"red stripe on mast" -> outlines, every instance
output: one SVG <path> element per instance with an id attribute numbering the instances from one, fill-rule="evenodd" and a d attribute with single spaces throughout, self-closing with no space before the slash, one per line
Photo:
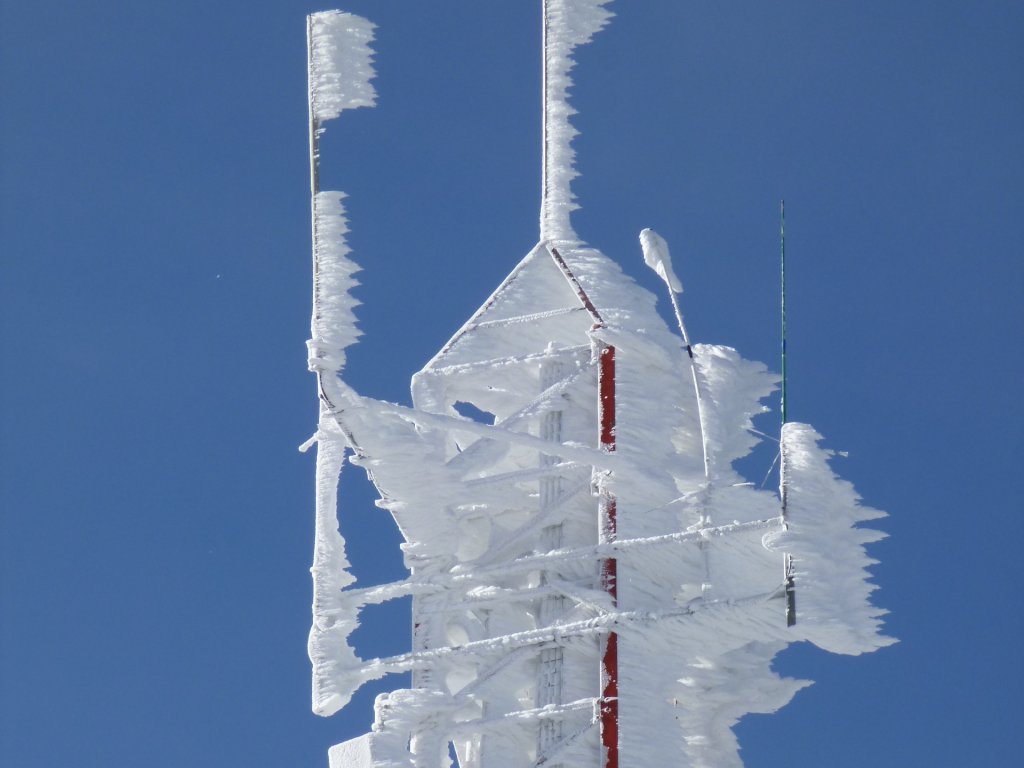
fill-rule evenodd
<path id="1" fill-rule="evenodd" d="M 600 713 L 601 740 L 604 750 L 604 768 L 619 768 L 618 640 L 616 632 L 612 631 L 606 638 L 602 655 Z M 602 450 L 614 451 L 616 447 L 616 353 L 614 347 L 594 339 L 598 357 L 598 378 L 599 442 Z M 604 319 L 559 251 L 549 245 L 548 250 L 556 264 L 571 285 L 581 303 L 594 320 L 593 330 L 604 328 Z M 617 512 L 615 496 L 606 488 L 601 488 L 599 499 L 599 542 L 606 543 L 617 538 Z M 601 586 L 610 595 L 613 607 L 617 607 L 617 562 L 615 558 L 605 558 L 601 564 Z"/>
<path id="2" fill-rule="evenodd" d="M 602 660 L 602 697 L 600 706 L 601 736 L 605 757 L 604 768 L 618 768 L 619 760 L 618 642 L 617 633 L 611 632 L 606 639 Z M 603 450 L 614 451 L 616 418 L 615 395 L 615 347 L 601 345 L 599 356 L 599 403 L 600 443 Z M 600 502 L 601 511 L 600 538 L 603 542 L 614 541 L 617 533 L 616 502 L 614 495 L 605 489 L 601 491 Z M 602 563 L 601 574 L 602 586 L 611 597 L 613 606 L 617 606 L 617 562 L 615 558 L 607 558 Z"/>

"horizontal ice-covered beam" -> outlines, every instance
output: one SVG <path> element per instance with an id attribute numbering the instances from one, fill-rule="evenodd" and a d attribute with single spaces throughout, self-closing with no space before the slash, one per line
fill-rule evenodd
<path id="1" fill-rule="evenodd" d="M 781 516 L 748 522 L 706 527 L 693 531 L 680 532 L 651 537 L 621 539 L 589 547 L 556 549 L 544 553 L 526 556 L 492 566 L 457 565 L 451 569 L 451 582 L 496 574 L 514 573 L 533 570 L 539 568 L 550 568 L 554 563 L 590 559 L 599 560 L 624 554 L 642 548 L 700 542 L 737 535 L 781 530 Z"/>
<path id="2" fill-rule="evenodd" d="M 347 606 L 355 608 L 409 596 L 444 592 L 454 587 L 486 581 L 490 576 L 509 575 L 550 567 L 558 563 L 585 560 L 597 561 L 632 552 L 642 548 L 703 542 L 732 536 L 781 530 L 781 517 L 702 528 L 697 530 L 643 538 L 622 539 L 589 547 L 556 549 L 545 553 L 530 555 L 488 566 L 481 566 L 476 562 L 454 566 L 447 574 L 432 573 L 427 579 L 411 578 L 386 584 L 343 592 Z M 514 591 L 535 597 L 539 596 L 540 586 Z"/>
<path id="3" fill-rule="evenodd" d="M 352 433 L 358 443 L 358 436 L 353 432 L 354 428 L 346 415 L 346 405 L 362 409 L 364 422 L 389 417 L 394 417 L 421 427 L 473 434 L 481 437 L 536 450 L 543 454 L 560 456 L 564 459 L 591 465 L 602 470 L 625 469 L 625 463 L 614 454 L 574 442 L 552 442 L 539 437 L 494 425 L 486 425 L 466 418 L 430 413 L 412 408 L 360 396 L 340 380 L 328 380 L 325 376 L 324 387 L 330 410 L 346 433 Z"/>
<path id="4" fill-rule="evenodd" d="M 440 376 L 449 377 L 456 375 L 464 375 L 474 371 L 491 372 L 504 367 L 535 363 L 553 359 L 589 359 L 593 349 L 589 343 L 550 350 L 522 356 L 512 355 L 464 363 L 427 367 L 414 375 L 414 380 Z"/>
<path id="5" fill-rule="evenodd" d="M 467 326 L 465 330 L 470 331 L 479 329 L 505 327 L 513 325 L 535 322 L 539 320 L 552 318 L 584 311 L 584 307 L 568 307 L 499 319 L 479 322 Z"/>
<path id="6" fill-rule="evenodd" d="M 552 704 L 541 707 L 515 711 L 504 714 L 500 716 L 455 722 L 450 728 L 450 736 L 479 734 L 485 728 L 489 730 L 496 727 L 507 726 L 516 726 L 524 722 L 536 722 L 548 719 L 559 719 L 570 713 L 592 710 L 597 706 L 599 699 L 588 697 L 563 704 L 557 705 Z"/>
<path id="7" fill-rule="evenodd" d="M 369 660 L 357 666 L 338 669 L 339 678 L 350 683 L 352 692 L 363 684 L 393 674 L 400 674 L 429 667 L 439 661 L 456 657 L 465 660 L 475 657 L 484 658 L 526 648 L 537 650 L 564 645 L 572 640 L 614 632 L 621 632 L 629 628 L 655 624 L 660 622 L 704 617 L 713 622 L 731 617 L 736 611 L 763 604 L 783 596 L 783 587 L 781 581 L 777 589 L 744 598 L 722 601 L 705 601 L 666 611 L 611 611 L 591 618 L 469 642 L 461 645 L 439 647 Z M 758 622 L 756 635 L 762 639 L 769 639 L 766 634 L 773 625 Z M 732 630 L 732 634 L 743 634 L 742 622 Z M 780 625 L 775 628 L 780 637 L 784 636 L 785 628 Z M 726 627 L 715 622 L 715 631 L 725 631 Z"/>

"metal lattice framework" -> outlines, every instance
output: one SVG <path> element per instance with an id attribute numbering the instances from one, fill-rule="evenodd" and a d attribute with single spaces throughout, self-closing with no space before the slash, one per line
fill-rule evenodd
<path id="1" fill-rule="evenodd" d="M 806 683 L 775 676 L 770 661 L 787 643 L 805 639 L 836 652 L 859 653 L 892 642 L 878 634 L 880 610 L 870 606 L 864 544 L 881 536 L 853 525 L 881 514 L 860 506 L 853 489 L 832 475 L 812 429 L 792 422 L 781 431 L 781 493 L 756 489 L 732 468 L 760 439 L 750 424 L 779 378 L 726 347 L 690 344 L 677 294 L 682 291 L 663 240 L 648 229 L 640 235 L 646 261 L 665 279 L 678 334 L 657 314 L 655 297 L 625 276 L 613 260 L 580 242 L 570 227 L 572 156 L 567 96 L 573 51 L 607 23 L 606 0 L 544 0 L 544 148 L 540 241 L 435 357 L 413 377 L 411 409 L 361 396 L 344 383 L 344 349 L 356 340 L 349 289 L 355 266 L 347 257 L 341 195 L 319 189 L 318 140 L 324 123 L 348 108 L 373 105 L 370 23 L 338 11 L 316 14 L 309 21 L 311 183 L 313 204 L 314 304 L 309 364 L 318 381 L 317 535 L 310 656 L 314 666 L 314 712 L 333 715 L 365 681 L 411 671 L 412 687 L 378 696 L 373 732 L 331 749 L 331 768 L 439 768 L 456 759 L 459 768 L 740 766 L 731 726 L 746 713 L 775 711 Z M 337 524 L 337 480 L 345 459 L 366 471 L 401 531 L 408 579 L 355 589 Z M 412 596 L 412 648 L 399 656 L 360 660 L 347 641 L 364 606 Z"/>

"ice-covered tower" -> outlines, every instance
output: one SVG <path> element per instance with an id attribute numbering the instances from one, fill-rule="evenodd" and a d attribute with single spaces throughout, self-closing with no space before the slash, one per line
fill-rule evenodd
<path id="1" fill-rule="evenodd" d="M 372 105 L 371 24 L 336 11 L 309 17 L 310 125 L 313 204 L 314 307 L 309 366 L 317 375 L 320 400 L 313 622 L 310 638 L 314 711 L 326 716 L 343 707 L 360 684 L 392 673 L 412 672 L 412 687 L 378 697 L 373 732 L 331 749 L 331 768 L 436 768 L 454 763 L 464 768 L 740 766 L 732 725 L 745 713 L 775 711 L 805 683 L 773 674 L 770 661 L 787 643 L 805 639 L 842 654 L 870 651 L 891 641 L 878 634 L 880 610 L 870 606 L 864 543 L 880 537 L 853 525 L 881 514 L 860 506 L 852 487 L 832 475 L 813 429 L 787 424 L 781 435 L 782 493 L 757 490 L 732 468 L 758 442 L 750 424 L 779 378 L 727 347 L 689 344 L 676 295 L 682 290 L 662 239 L 647 229 L 641 237 L 645 259 L 665 280 L 678 331 L 656 312 L 656 297 L 625 276 L 613 260 L 582 243 L 571 227 L 573 160 L 567 96 L 572 51 L 606 25 L 606 0 L 544 1 L 544 151 L 540 240 L 472 317 L 412 380 L 412 409 L 360 396 L 343 381 L 344 349 L 356 339 L 348 291 L 355 267 L 347 258 L 339 193 L 319 191 L 316 142 L 325 122 L 346 108 Z M 354 589 L 338 528 L 336 480 L 346 458 L 367 471 L 403 535 L 407 580 Z M 412 595 L 412 648 L 397 657 L 360 660 L 347 642 L 363 606 Z"/>

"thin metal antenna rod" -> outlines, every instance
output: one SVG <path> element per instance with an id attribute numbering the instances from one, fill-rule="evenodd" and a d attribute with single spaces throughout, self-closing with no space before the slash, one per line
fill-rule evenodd
<path id="1" fill-rule="evenodd" d="M 550 174 L 549 169 L 549 133 L 548 116 L 549 112 L 548 103 L 549 99 L 548 84 L 548 43 L 549 31 L 548 4 L 547 0 L 542 0 L 542 111 L 542 168 L 541 191 L 540 220 L 540 236 L 543 241 L 547 233 L 546 228 L 547 206 L 549 195 Z"/>
<path id="2" fill-rule="evenodd" d="M 711 459 L 706 409 L 703 400 L 692 345 L 686 329 L 680 305 L 675 293 L 669 285 L 668 293 L 689 360 L 696 401 L 696 407 L 701 434 L 705 481 L 708 486 L 711 480 Z"/>
<path id="3" fill-rule="evenodd" d="M 320 293 L 319 236 L 317 216 L 317 196 L 320 191 L 319 172 L 319 140 L 320 128 L 316 113 L 313 60 L 313 16 L 307 15 L 307 63 L 308 93 L 307 97 L 309 121 L 308 127 L 309 135 L 309 144 L 311 208 L 313 295 L 312 299 L 313 309 L 313 325 L 312 329 L 313 339 L 317 338 L 321 308 Z M 318 390 L 321 403 L 321 417 L 334 406 L 326 392 L 322 372 L 317 371 Z"/>
<path id="4" fill-rule="evenodd" d="M 787 421 L 787 382 L 786 359 L 786 309 L 785 298 L 786 292 L 785 269 L 785 211 L 783 198 L 780 202 L 780 263 L 781 285 L 781 373 L 782 377 L 781 410 L 782 433 L 780 437 L 780 486 L 781 508 L 783 529 L 788 529 L 788 474 L 785 429 Z M 784 557 L 784 577 L 786 604 L 786 626 L 794 626 L 797 622 L 794 569 L 792 557 L 788 552 Z"/>
<path id="5" fill-rule="evenodd" d="M 785 211 L 783 198 L 780 202 L 780 234 L 781 286 L 781 373 L 782 377 L 781 390 L 781 420 L 783 424 L 787 423 L 787 379 L 786 356 L 786 284 L 785 261 Z"/>
<path id="6" fill-rule="evenodd" d="M 313 287 L 313 323 L 312 334 L 315 339 L 320 315 L 318 240 L 318 225 L 316 213 L 316 198 L 319 191 L 319 128 L 316 116 L 313 64 L 313 16 L 307 15 L 307 84 L 308 126 L 309 140 L 311 227 Z M 322 406 L 329 403 L 325 394 L 321 375 L 317 373 L 317 381 Z"/>
<path id="7" fill-rule="evenodd" d="M 309 139 L 311 192 L 314 197 L 319 191 L 319 135 L 320 131 L 316 113 L 313 67 L 313 18 L 311 14 L 307 18 L 307 54 L 308 86 Z M 315 216 L 314 218 L 314 233 L 315 231 Z"/>

